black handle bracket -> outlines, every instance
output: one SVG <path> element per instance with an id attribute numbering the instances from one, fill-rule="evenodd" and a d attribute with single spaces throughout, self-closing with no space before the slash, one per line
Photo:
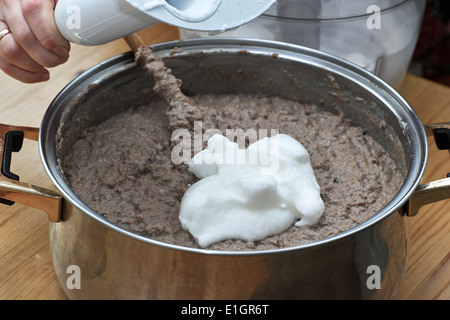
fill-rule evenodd
<path id="1" fill-rule="evenodd" d="M 12 152 L 19 152 L 22 148 L 24 137 L 24 131 L 11 131 L 6 134 L 4 144 L 3 156 L 2 161 L 1 172 L 4 177 L 14 180 L 19 181 L 19 176 L 11 172 L 11 168 Z M 15 203 L 12 201 L 0 198 L 0 203 L 11 206 Z"/>
<path id="2" fill-rule="evenodd" d="M 438 149 L 441 150 L 449 150 L 450 148 L 450 129 L 446 128 L 437 128 L 433 130 L 435 142 Z"/>

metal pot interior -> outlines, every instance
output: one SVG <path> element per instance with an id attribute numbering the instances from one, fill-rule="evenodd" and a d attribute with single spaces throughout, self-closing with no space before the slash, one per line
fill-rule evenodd
<path id="1" fill-rule="evenodd" d="M 362 127 L 388 151 L 405 177 L 404 184 L 388 205 L 376 215 L 356 229 L 365 228 L 395 211 L 408 199 L 421 180 L 427 158 L 426 137 L 420 120 L 400 95 L 379 79 L 362 69 L 332 56 L 297 46 L 265 41 L 230 39 L 203 39 L 157 45 L 153 49 L 163 56 L 166 63 L 183 82 L 183 91 L 188 95 L 202 92 L 213 93 L 260 93 L 284 96 L 299 100 L 304 103 L 319 105 L 332 112 L 337 105 L 354 124 Z M 84 130 L 128 108 L 145 104 L 156 98 L 151 89 L 153 85 L 140 67 L 135 64 L 132 53 L 121 55 L 96 66 L 73 81 L 56 97 L 44 117 L 41 128 L 41 154 L 44 166 L 57 188 L 67 200 L 84 212 L 112 228 L 116 227 L 94 212 L 71 191 L 58 164 Z M 343 236 L 359 230 L 350 230 L 338 236 Z M 176 53 L 172 52 L 174 46 L 179 48 Z"/>

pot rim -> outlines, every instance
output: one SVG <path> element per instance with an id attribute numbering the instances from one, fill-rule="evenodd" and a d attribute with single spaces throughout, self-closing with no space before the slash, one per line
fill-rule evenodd
<path id="1" fill-rule="evenodd" d="M 397 117 L 404 130 L 414 137 L 409 142 L 413 151 L 411 162 L 405 181 L 395 196 L 386 206 L 373 216 L 359 225 L 336 235 L 308 244 L 279 249 L 252 251 L 225 251 L 186 247 L 154 240 L 131 232 L 118 226 L 95 212 L 82 202 L 74 193 L 67 184 L 58 167 L 58 162 L 55 154 L 49 154 L 49 150 L 55 150 L 55 146 L 51 147 L 52 137 L 54 146 L 56 133 L 49 125 L 60 118 L 62 111 L 59 107 L 60 100 L 76 87 L 105 70 L 109 71 L 99 81 L 135 66 L 134 56 L 131 51 L 120 54 L 96 65 L 84 72 L 69 83 L 53 100 L 43 117 L 39 134 L 39 151 L 42 163 L 47 174 L 64 199 L 81 211 L 110 229 L 139 241 L 164 248 L 202 254 L 230 256 L 239 255 L 248 256 L 272 254 L 312 248 L 329 244 L 357 234 L 373 226 L 399 210 L 412 195 L 418 186 L 423 177 L 428 159 L 428 145 L 425 130 L 418 116 L 408 103 L 399 93 L 383 80 L 361 67 L 333 55 L 297 45 L 265 40 L 241 38 L 202 38 L 168 42 L 152 45 L 152 49 L 162 57 L 171 56 L 175 57 L 186 54 L 212 52 L 234 52 L 238 53 L 244 51 L 256 55 L 270 55 L 277 54 L 279 58 L 287 58 L 299 62 L 307 62 L 313 65 L 352 80 L 385 103 Z M 402 107 L 401 110 L 393 110 L 391 105 L 395 102 Z M 171 52 L 175 47 L 182 51 L 178 53 Z"/>

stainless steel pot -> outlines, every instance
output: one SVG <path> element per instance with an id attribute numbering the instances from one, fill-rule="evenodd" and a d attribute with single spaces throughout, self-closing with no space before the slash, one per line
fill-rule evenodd
<path id="1" fill-rule="evenodd" d="M 80 200 L 69 187 L 58 165 L 60 159 L 85 128 L 127 108 L 147 103 L 154 95 L 148 90 L 153 86 L 129 52 L 104 62 L 82 74 L 59 93 L 47 110 L 40 129 L 2 126 L 0 132 L 2 139 L 3 176 L 0 182 L 0 196 L 8 201 L 24 203 L 47 212 L 50 222 L 50 241 L 55 270 L 68 297 L 72 299 L 303 299 L 312 298 L 353 299 L 387 299 L 394 293 L 401 280 L 406 264 L 408 245 L 407 216 L 416 214 L 421 205 L 449 197 L 448 179 L 420 186 L 427 162 L 428 148 L 425 130 L 416 114 L 399 94 L 381 80 L 364 70 L 333 56 L 293 45 L 264 41 L 236 39 L 202 39 L 156 45 L 153 49 L 165 58 L 166 63 L 182 81 L 185 93 L 209 92 L 220 93 L 235 92 L 276 94 L 300 99 L 305 103 L 315 103 L 331 109 L 337 104 L 355 124 L 362 126 L 388 150 L 405 177 L 403 185 L 390 202 L 372 218 L 357 227 L 333 237 L 311 244 L 293 248 L 259 252 L 223 252 L 181 247 L 151 240 L 124 230 L 94 212 Z M 38 136 L 42 163 L 58 192 L 47 190 L 16 181 L 9 171 L 9 152 L 20 150 L 21 136 L 36 140 Z M 73 265 L 77 267 L 80 288 L 67 285 Z M 447 125 L 429 127 L 431 132 Z M 181 50 L 171 51 L 176 46 Z"/>

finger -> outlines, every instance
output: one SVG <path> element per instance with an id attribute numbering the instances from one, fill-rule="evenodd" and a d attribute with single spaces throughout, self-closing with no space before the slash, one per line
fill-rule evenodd
<path id="1" fill-rule="evenodd" d="M 44 48 L 55 53 L 63 58 L 68 58 L 68 54 L 70 49 L 70 44 L 60 33 L 56 25 L 54 18 L 54 2 L 49 0 L 22 0 L 22 10 L 24 17 L 33 33 Z"/>
<path id="2" fill-rule="evenodd" d="M 8 34 L 0 40 L 0 56 L 9 64 L 17 66 L 18 68 L 33 72 L 43 72 L 44 68 L 31 58 L 15 40 L 12 34 Z"/>
<path id="3" fill-rule="evenodd" d="M 13 1 L 10 6 L 6 6 L 4 14 L 7 24 L 12 32 L 13 36 L 16 41 L 27 53 L 30 57 L 43 67 L 53 67 L 65 62 L 68 57 L 61 57 L 43 47 L 29 26 L 22 13 L 19 1 Z"/>
<path id="4" fill-rule="evenodd" d="M 13 78 L 22 82 L 31 84 L 32 83 L 36 83 L 46 81 L 49 79 L 49 74 L 47 70 L 43 69 L 43 72 L 33 72 L 21 69 L 16 66 L 9 64 L 7 61 L 0 57 L 0 68 L 4 73 Z"/>

